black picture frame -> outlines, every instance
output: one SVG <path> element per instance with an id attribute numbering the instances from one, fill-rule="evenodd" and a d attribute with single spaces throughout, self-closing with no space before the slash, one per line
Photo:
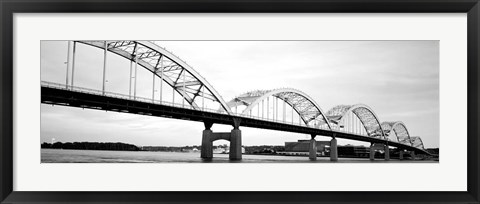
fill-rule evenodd
<path id="1" fill-rule="evenodd" d="M 1 20 L 0 44 L 1 54 L 1 70 L 0 74 L 1 84 L 0 94 L 2 98 L 0 108 L 1 118 L 0 127 L 1 131 L 0 144 L 0 203 L 65 203 L 69 202 L 86 203 L 221 203 L 392 203 L 479 203 L 479 148 L 480 148 L 478 127 L 479 105 L 479 33 L 480 6 L 478 0 L 334 0 L 179 0 L 104 0 L 100 1 L 80 0 L 0 0 Z M 256 12 L 277 13 L 314 13 L 318 12 L 339 13 L 467 13 L 468 35 L 468 141 L 467 191 L 463 192 L 316 192 L 160 192 L 35 192 L 13 191 L 13 109 L 14 103 L 13 96 L 13 14 L 18 13 L 52 13 L 140 13 L 149 12 L 184 13 L 213 12 L 252 13 Z"/>

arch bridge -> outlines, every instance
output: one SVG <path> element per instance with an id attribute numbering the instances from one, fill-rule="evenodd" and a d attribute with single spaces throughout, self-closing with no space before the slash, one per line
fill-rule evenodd
<path id="1" fill-rule="evenodd" d="M 384 150 L 387 156 L 390 146 L 422 154 L 431 155 L 424 148 L 423 143 L 420 137 L 411 137 L 405 124 L 401 121 L 393 122 L 382 122 L 372 108 L 364 104 L 346 105 L 338 105 L 324 112 L 317 101 L 302 91 L 290 88 L 282 88 L 270 90 L 257 90 L 244 93 L 226 102 L 210 83 L 188 64 L 177 56 L 165 49 L 150 41 L 75 41 L 68 43 L 68 56 L 66 77 L 65 83 L 42 81 L 41 86 L 41 103 L 130 113 L 173 118 L 203 122 L 205 126 L 203 133 L 201 157 L 207 159 L 212 158 L 211 144 L 214 140 L 223 139 L 230 141 L 230 159 L 235 160 L 241 159 L 241 135 L 240 126 L 302 133 L 311 135 L 310 147 L 310 158 L 314 160 L 316 156 L 316 135 L 331 137 L 331 160 L 337 160 L 336 145 L 336 138 L 348 139 L 367 142 L 371 143 L 371 154 L 377 149 Z M 103 62 L 102 89 L 91 89 L 75 85 L 76 59 L 77 48 L 80 45 L 97 48 L 103 50 Z M 113 92 L 108 91 L 106 74 L 117 71 L 108 66 L 107 57 L 111 54 L 119 56 L 130 62 L 128 94 Z M 138 96 L 138 68 L 147 70 L 152 76 L 151 97 Z M 231 132 L 215 133 L 210 129 L 214 123 L 221 124 L 229 124 L 234 127 Z M 168 86 L 171 94 L 167 96 Z"/>

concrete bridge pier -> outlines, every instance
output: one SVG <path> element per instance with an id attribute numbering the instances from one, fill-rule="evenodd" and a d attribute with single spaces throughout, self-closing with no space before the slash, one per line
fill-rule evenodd
<path id="1" fill-rule="evenodd" d="M 313 161 L 317 160 L 317 155 L 318 147 L 322 148 L 320 149 L 325 149 L 325 145 L 331 146 L 330 147 L 330 161 L 338 161 L 337 141 L 335 137 L 333 137 L 331 141 L 316 141 L 315 139 L 316 135 L 312 134 L 311 137 L 311 139 L 309 143 L 309 159 Z"/>
<path id="2" fill-rule="evenodd" d="M 211 129 L 211 128 L 213 125 L 213 123 L 209 122 L 204 122 L 205 130 L 203 130 L 202 138 L 201 153 L 201 158 L 207 159 L 211 159 L 213 156 L 213 132 Z"/>
<path id="3" fill-rule="evenodd" d="M 335 137 L 334 136 L 330 142 L 330 161 L 338 161 L 338 156 L 337 145 L 337 141 Z"/>
<path id="4" fill-rule="evenodd" d="M 385 159 L 386 161 L 390 160 L 389 147 L 390 146 L 380 143 L 372 143 L 370 147 L 370 160 L 374 161 L 373 160 L 375 159 L 375 154 L 376 150 L 384 150 Z"/>
<path id="5" fill-rule="evenodd" d="M 401 150 L 399 153 L 399 159 L 402 160 L 404 159 L 404 154 L 409 154 L 411 156 L 412 160 L 415 160 L 415 152 L 413 151 L 409 151 Z"/>
<path id="6" fill-rule="evenodd" d="M 315 138 L 317 136 L 313 134 L 312 133 L 311 138 L 309 146 L 309 159 L 313 161 L 317 160 L 317 146 Z"/>
<path id="7" fill-rule="evenodd" d="M 230 144 L 229 159 L 232 160 L 241 160 L 242 158 L 242 149 L 241 144 L 242 146 L 241 135 L 241 130 L 239 130 L 240 120 L 241 119 L 233 119 L 233 127 L 235 127 L 231 130 L 230 139 Z"/>
<path id="8" fill-rule="evenodd" d="M 390 159 L 390 150 L 388 145 L 385 145 L 384 152 L 386 162 L 387 161 L 391 160 Z"/>
<path id="9" fill-rule="evenodd" d="M 218 132 L 214 133 L 211 129 L 213 123 L 209 122 L 204 122 L 205 130 L 203 131 L 202 138 L 201 154 L 201 158 L 205 159 L 209 159 L 213 158 L 213 143 L 214 141 L 223 139 L 224 140 L 230 141 L 229 158 L 231 160 L 242 160 L 242 153 L 241 130 L 239 130 L 240 120 L 238 119 L 234 119 L 233 126 L 234 128 L 229 132 Z"/>

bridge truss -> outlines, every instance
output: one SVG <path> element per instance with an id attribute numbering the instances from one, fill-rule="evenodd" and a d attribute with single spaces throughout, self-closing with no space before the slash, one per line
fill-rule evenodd
<path id="1" fill-rule="evenodd" d="M 407 129 L 405 124 L 404 123 L 400 121 L 395 121 L 397 122 L 382 122 L 381 126 L 385 133 L 389 140 L 393 138 L 397 141 L 404 144 L 408 144 L 413 145 L 413 142 Z"/>
<path id="2" fill-rule="evenodd" d="M 160 87 L 159 100 L 162 101 L 162 89 L 164 82 L 185 99 L 181 102 L 186 102 L 195 109 L 200 109 L 204 108 L 205 99 L 218 103 L 222 110 L 229 114 L 231 113 L 230 109 L 220 95 L 203 77 L 184 61 L 170 52 L 154 43 L 149 41 L 74 41 L 74 54 L 75 52 L 75 43 L 80 43 L 103 49 L 105 58 L 107 51 L 113 53 L 125 58 L 130 61 L 130 86 L 129 94 L 136 98 L 137 88 L 137 75 L 138 65 L 153 73 L 153 87 L 155 87 L 155 76 L 160 77 Z M 152 100 L 155 100 L 155 92 L 152 88 Z M 104 72 L 105 77 L 106 59 L 105 59 Z M 104 76 L 103 87 L 105 87 L 105 78 Z M 74 85 L 72 79 L 72 87 Z M 133 85 L 133 93 L 131 91 Z M 198 105 L 200 102 L 201 106 Z"/>
<path id="3" fill-rule="evenodd" d="M 353 121 L 360 121 L 365 131 L 367 136 L 372 137 L 385 139 L 386 138 L 385 134 L 378 117 L 372 109 L 366 105 L 362 104 L 358 104 L 356 105 L 339 105 L 334 107 L 327 112 L 327 116 L 332 124 L 334 124 L 335 128 L 338 129 L 348 128 L 350 126 L 350 130 L 353 123 L 348 120 L 350 117 L 349 116 L 353 117 Z M 349 126 L 345 126 L 346 121 L 349 125 Z"/>
<path id="4" fill-rule="evenodd" d="M 137 96 L 137 76 L 138 66 L 152 72 L 153 84 L 151 102 L 164 104 L 162 89 L 164 82 L 183 98 L 181 107 L 185 108 L 185 101 L 189 109 L 213 112 L 205 108 L 204 103 L 205 99 L 217 103 L 219 108 L 215 112 L 221 114 L 253 118 L 270 121 L 309 127 L 324 130 L 347 132 L 351 134 L 361 135 L 375 140 L 394 141 L 390 138 L 396 138 L 397 143 L 424 150 L 424 145 L 420 137 L 411 137 L 405 125 L 402 121 L 381 123 L 379 118 L 369 106 L 363 104 L 349 105 L 338 105 L 324 113 L 315 100 L 300 90 L 285 88 L 270 90 L 259 90 L 247 92 L 225 102 L 221 96 L 202 76 L 183 60 L 165 49 L 150 41 L 73 41 L 73 48 L 71 81 L 69 82 L 69 73 L 67 70 L 66 90 L 85 92 L 86 88 L 74 87 L 75 54 L 76 44 L 78 43 L 98 48 L 104 50 L 103 84 L 101 93 L 104 97 L 108 94 L 116 97 L 121 94 L 110 93 L 105 90 L 105 77 L 107 66 L 107 53 L 113 53 L 130 61 L 129 93 L 128 99 L 144 102 L 150 100 Z M 155 77 L 160 78 L 160 93 L 155 101 Z M 57 84 L 42 81 L 42 86 L 59 88 Z M 99 90 L 86 90 L 98 95 Z M 299 121 L 297 125 L 294 120 L 295 114 Z M 179 107 L 173 102 L 168 105 Z M 286 120 L 288 115 L 292 117 L 290 121 Z M 290 115 L 286 112 L 289 106 Z M 279 113 L 280 107 L 284 108 Z M 278 105 L 279 100 L 282 105 Z"/>
<path id="5" fill-rule="evenodd" d="M 238 96 L 228 102 L 227 105 L 231 108 L 237 109 L 240 105 L 245 107 L 241 114 L 244 115 L 252 115 L 256 107 L 257 116 L 263 118 L 269 118 L 270 116 L 275 120 L 280 120 L 278 116 L 282 117 L 284 122 L 287 121 L 287 114 L 286 105 L 290 106 L 291 114 L 291 122 L 294 123 L 294 111 L 298 116 L 300 123 L 307 125 L 314 126 L 318 128 L 331 129 L 327 119 L 320 107 L 310 96 L 298 90 L 289 88 L 280 88 L 282 89 L 266 90 L 258 90 L 245 93 Z M 283 104 L 283 108 L 279 113 L 279 107 L 282 105 L 278 105 L 279 99 Z M 273 111 L 270 111 L 270 106 L 272 106 Z M 266 113 L 264 112 L 266 107 Z"/>

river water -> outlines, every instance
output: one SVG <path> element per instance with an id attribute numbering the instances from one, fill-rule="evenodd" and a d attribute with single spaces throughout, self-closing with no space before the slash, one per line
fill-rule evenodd
<path id="1" fill-rule="evenodd" d="M 168 152 L 130 151 L 109 151 L 87 150 L 73 150 L 51 149 L 41 149 L 41 162 L 44 163 L 160 163 L 164 162 L 187 163 L 200 163 L 204 162 L 227 163 L 231 162 L 252 163 L 295 163 L 302 162 L 306 163 L 317 162 L 330 162 L 328 157 L 318 157 L 316 161 L 310 161 L 306 156 L 290 156 L 268 155 L 242 155 L 242 161 L 230 161 L 228 158 L 228 154 L 214 154 L 212 160 L 206 161 L 200 158 L 200 152 Z M 363 158 L 339 158 L 339 162 L 358 162 L 367 163 L 371 162 L 369 159 Z M 411 160 L 405 160 L 401 161 L 392 159 L 388 162 L 412 162 Z M 387 162 L 380 159 L 373 161 L 374 162 Z M 417 162 L 434 162 L 432 161 L 414 161 Z"/>

